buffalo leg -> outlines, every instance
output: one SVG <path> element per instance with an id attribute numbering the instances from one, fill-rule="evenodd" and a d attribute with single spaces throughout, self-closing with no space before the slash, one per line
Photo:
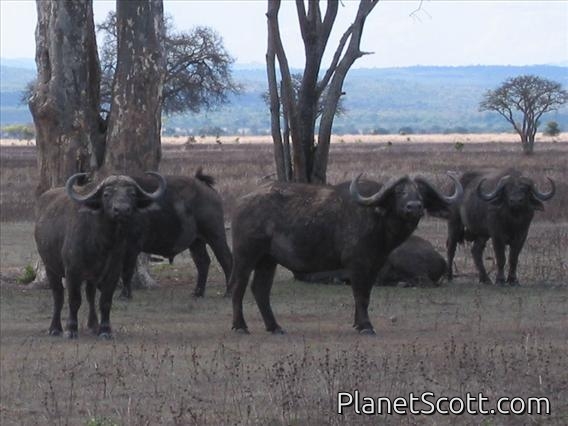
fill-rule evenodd
<path id="1" fill-rule="evenodd" d="M 449 281 L 453 280 L 453 265 L 456 249 L 458 242 L 459 224 L 452 223 L 450 218 L 450 222 L 448 222 L 448 237 L 446 242 L 447 256 L 447 267 L 448 265 L 447 276 Z"/>
<path id="2" fill-rule="evenodd" d="M 270 293 L 273 282 L 277 264 L 272 258 L 264 258 L 256 266 L 254 273 L 251 289 L 266 326 L 266 330 L 275 334 L 284 334 L 283 330 L 277 323 L 271 308 L 270 301 Z"/>
<path id="3" fill-rule="evenodd" d="M 78 311 L 81 305 L 82 300 L 81 291 L 81 279 L 73 278 L 71 274 L 66 274 L 67 280 L 67 285 L 69 309 L 69 316 L 67 322 L 67 337 L 72 339 L 78 337 Z"/>
<path id="4" fill-rule="evenodd" d="M 51 324 L 49 328 L 49 334 L 53 336 L 60 336 L 63 330 L 61 322 L 61 313 L 64 301 L 64 288 L 62 284 L 62 277 L 46 269 L 46 273 L 52 292 L 53 300 L 54 302 L 52 319 Z"/>
<path id="5" fill-rule="evenodd" d="M 96 310 L 95 300 L 96 296 L 96 285 L 91 281 L 87 281 L 86 286 L 85 293 L 86 291 L 86 296 L 89 307 L 88 319 L 87 326 L 89 330 L 94 333 L 97 333 L 99 325 Z"/>
<path id="6" fill-rule="evenodd" d="M 192 296 L 199 297 L 203 297 L 211 261 L 206 248 L 205 241 L 198 238 L 191 244 L 189 248 L 191 256 L 195 264 L 197 271 L 197 283 Z"/>
<path id="7" fill-rule="evenodd" d="M 375 334 L 374 330 L 368 315 L 368 309 L 373 280 L 367 279 L 369 278 L 359 273 L 353 273 L 351 278 L 353 282 L 351 282 L 353 294 L 355 301 L 355 318 L 354 327 L 362 334 Z"/>
<path id="8" fill-rule="evenodd" d="M 513 286 L 520 284 L 517 277 L 517 268 L 519 255 L 521 251 L 527 236 L 527 232 L 526 232 L 516 238 L 510 246 L 509 251 L 509 273 L 507 279 L 507 283 Z"/>
<path id="9" fill-rule="evenodd" d="M 487 284 L 491 284 L 491 281 L 488 275 L 483 262 L 483 252 L 485 248 L 488 238 L 486 237 L 479 237 L 473 241 L 473 245 L 471 251 L 476 268 L 478 270 L 480 283 Z"/>
<path id="10" fill-rule="evenodd" d="M 132 297 L 131 281 L 135 270 L 138 253 L 131 252 L 127 252 L 124 257 L 123 263 L 122 276 L 122 288 L 121 292 L 120 297 L 124 299 L 131 299 Z"/>
<path id="11" fill-rule="evenodd" d="M 102 284 L 101 288 L 101 292 L 99 300 L 99 307 L 100 311 L 101 319 L 98 332 L 98 336 L 102 338 L 107 338 L 107 339 L 112 337 L 112 331 L 110 323 L 110 310 L 111 310 L 113 294 L 116 286 L 116 281 L 114 284 L 110 284 L 107 282 Z"/>
<path id="12" fill-rule="evenodd" d="M 240 262 L 235 261 L 229 282 L 232 290 L 233 320 L 232 328 L 238 332 L 248 333 L 248 329 L 244 319 L 242 303 L 251 272 L 253 269 L 245 265 L 241 265 Z"/>
<path id="13" fill-rule="evenodd" d="M 493 239 L 492 242 L 494 250 L 496 261 L 497 266 L 496 283 L 498 285 L 505 285 L 505 278 L 504 271 L 506 258 L 505 253 L 505 244 L 499 240 Z"/>
<path id="14" fill-rule="evenodd" d="M 224 235 L 220 236 L 216 236 L 212 238 L 208 238 L 207 243 L 211 248 L 215 256 L 222 268 L 225 276 L 226 290 L 225 296 L 230 296 L 230 290 L 229 281 L 231 272 L 232 262 L 232 257 L 231 252 L 227 244 L 226 239 Z"/>

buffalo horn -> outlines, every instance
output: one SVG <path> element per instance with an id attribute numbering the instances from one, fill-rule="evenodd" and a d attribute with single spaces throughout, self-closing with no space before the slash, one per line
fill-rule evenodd
<path id="1" fill-rule="evenodd" d="M 486 178 L 482 178 L 479 182 L 477 188 L 477 193 L 480 198 L 486 201 L 491 201 L 496 198 L 499 193 L 507 181 L 511 177 L 508 175 L 502 177 L 497 184 L 495 190 L 489 193 L 484 193 L 481 188 Z"/>
<path id="2" fill-rule="evenodd" d="M 535 197 L 536 198 L 541 201 L 546 201 L 550 199 L 554 196 L 555 192 L 555 184 L 553 180 L 551 178 L 547 177 L 551 185 L 551 189 L 549 192 L 545 192 L 545 193 L 539 191 L 534 184 L 531 187 L 532 192 Z"/>
<path id="3" fill-rule="evenodd" d="M 398 178 L 392 178 L 387 181 L 378 192 L 371 196 L 367 197 L 362 196 L 359 191 L 357 185 L 362 173 L 352 180 L 349 190 L 351 195 L 356 202 L 361 205 L 370 206 L 379 204 L 383 199 L 396 185 L 408 177 L 405 176 Z"/>
<path id="4" fill-rule="evenodd" d="M 69 177 L 65 185 L 65 189 L 68 197 L 77 202 L 82 203 L 88 200 L 94 196 L 100 189 L 104 182 L 104 181 L 99 184 L 96 188 L 89 193 L 85 195 L 79 195 L 74 191 L 73 187 L 75 183 L 79 178 L 88 176 L 88 173 L 76 173 Z"/>
<path id="5" fill-rule="evenodd" d="M 144 174 L 155 176 L 159 181 L 159 185 L 157 189 L 152 193 L 147 192 L 144 190 L 136 183 L 137 189 L 141 194 L 151 200 L 157 200 L 162 197 L 166 189 L 167 184 L 165 178 L 161 174 L 156 172 L 149 171 Z"/>
<path id="6" fill-rule="evenodd" d="M 430 188 L 439 198 L 443 200 L 448 204 L 452 204 L 456 202 L 463 194 L 463 188 L 461 184 L 455 174 L 451 172 L 447 172 L 447 174 L 454 182 L 455 188 L 454 192 L 451 196 L 447 196 L 440 192 L 437 188 L 424 178 L 420 177 L 416 177 L 415 181 L 422 183 Z"/>

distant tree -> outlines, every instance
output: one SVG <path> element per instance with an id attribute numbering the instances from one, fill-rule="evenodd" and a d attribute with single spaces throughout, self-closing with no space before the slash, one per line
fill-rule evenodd
<path id="1" fill-rule="evenodd" d="M 543 132 L 545 136 L 552 136 L 550 137 L 558 136 L 560 132 L 561 131 L 557 122 L 555 121 L 549 121 L 546 126 Z"/>
<path id="2" fill-rule="evenodd" d="M 279 20 L 280 0 L 268 0 L 267 18 L 268 36 L 266 57 L 268 82 L 270 98 L 271 128 L 278 179 L 284 181 L 292 180 L 302 182 L 325 183 L 333 121 L 335 117 L 345 78 L 353 63 L 365 53 L 359 49 L 365 20 L 377 4 L 379 0 L 360 0 L 357 13 L 353 22 L 342 35 L 327 71 L 321 75 L 322 61 L 332 28 L 336 19 L 340 2 L 333 0 L 328 0 L 325 15 L 321 13 L 319 0 L 296 0 L 295 2 L 305 54 L 305 64 L 298 91 L 294 87 L 294 79 L 289 67 L 280 32 Z M 316 144 L 316 127 L 319 116 L 319 125 Z M 276 78 L 278 67 L 280 78 Z"/>
<path id="3" fill-rule="evenodd" d="M 541 116 L 545 113 L 555 110 L 568 101 L 568 92 L 562 89 L 561 84 L 556 82 L 532 75 L 521 75 L 507 80 L 494 90 L 488 90 L 480 103 L 480 111 L 496 111 L 512 124 L 515 130 L 520 136 L 524 153 L 529 155 L 533 153 L 535 137 Z"/>
<path id="4" fill-rule="evenodd" d="M 241 92 L 241 86 L 233 80 L 231 69 L 234 60 L 225 49 L 222 38 L 211 28 L 202 26 L 195 27 L 189 32 L 174 32 L 172 18 L 166 18 L 164 34 L 162 41 L 165 54 L 166 66 L 163 94 L 163 110 L 165 114 L 179 113 L 188 111 L 197 113 L 204 109 L 209 110 L 228 102 L 228 95 Z M 101 49 L 101 66 L 102 70 L 101 85 L 101 100 L 104 108 L 108 107 L 111 98 L 113 79 L 116 67 L 116 44 L 117 39 L 116 22 L 116 14 L 111 11 L 107 16 L 106 20 L 97 26 L 97 31 L 104 37 Z"/>
<path id="5" fill-rule="evenodd" d="M 33 124 L 15 124 L 6 126 L 1 129 L 2 133 L 10 138 L 14 138 L 22 140 L 31 141 L 35 136 L 35 130 Z"/>

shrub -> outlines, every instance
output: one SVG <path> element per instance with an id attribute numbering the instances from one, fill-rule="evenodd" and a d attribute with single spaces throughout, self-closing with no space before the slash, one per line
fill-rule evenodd
<path id="1" fill-rule="evenodd" d="M 24 268 L 20 277 L 18 277 L 17 282 L 21 284 L 28 284 L 32 282 L 35 278 L 36 277 L 36 273 L 34 267 L 29 264 L 24 267 Z"/>

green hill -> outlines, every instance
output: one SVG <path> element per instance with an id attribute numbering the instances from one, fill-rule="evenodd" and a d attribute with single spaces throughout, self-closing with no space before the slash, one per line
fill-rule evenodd
<path id="1" fill-rule="evenodd" d="M 401 129 L 415 133 L 509 131 L 510 127 L 497 113 L 478 113 L 478 105 L 484 91 L 495 87 L 507 78 L 523 74 L 532 74 L 558 81 L 568 88 L 568 67 L 552 66 L 529 66 L 523 67 L 501 66 L 473 66 L 469 67 L 419 67 L 372 69 L 351 69 L 344 84 L 344 105 L 347 113 L 335 119 L 334 132 L 339 134 L 356 133 L 398 133 Z M 268 110 L 262 99 L 262 95 L 266 90 L 266 74 L 263 68 L 247 69 L 235 68 L 234 73 L 235 80 L 241 82 L 246 89 L 241 95 L 232 97 L 230 104 L 215 111 L 196 115 L 187 114 L 164 117 L 164 131 L 168 133 L 191 134 L 195 135 L 220 133 L 233 134 L 264 134 L 269 132 L 270 123 Z M 21 93 L 27 82 L 35 77 L 34 69 L 13 66 L 3 61 L 1 69 L 0 101 L 1 125 L 32 122 L 27 106 L 19 104 Z M 548 114 L 541 119 L 543 123 L 552 120 L 557 121 L 563 130 L 568 130 L 568 105 L 559 111 Z"/>

